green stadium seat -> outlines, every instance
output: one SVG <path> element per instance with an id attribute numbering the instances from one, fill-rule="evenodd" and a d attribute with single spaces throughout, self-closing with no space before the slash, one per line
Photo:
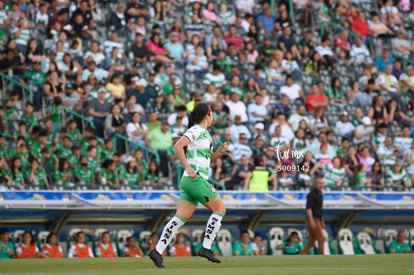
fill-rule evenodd
<path id="1" fill-rule="evenodd" d="M 338 233 L 337 239 L 338 245 L 339 254 L 344 255 L 354 255 L 355 253 L 354 245 L 353 240 L 353 234 L 351 230 L 346 228 L 342 228 Z"/>
<path id="2" fill-rule="evenodd" d="M 397 235 L 397 230 L 393 229 L 386 229 L 384 233 L 384 251 L 387 253 L 389 253 L 389 246 L 395 239 L 396 241 Z"/>
<path id="3" fill-rule="evenodd" d="M 381 253 L 375 248 L 375 242 L 374 242 L 369 234 L 365 232 L 359 232 L 357 236 L 357 242 L 358 248 L 361 254 L 377 254 Z"/>
<path id="4" fill-rule="evenodd" d="M 277 246 L 284 243 L 283 242 L 285 237 L 285 233 L 282 227 L 274 227 L 272 228 L 271 228 L 268 234 L 268 250 L 270 255 L 282 255 L 282 251 L 276 249 Z"/>

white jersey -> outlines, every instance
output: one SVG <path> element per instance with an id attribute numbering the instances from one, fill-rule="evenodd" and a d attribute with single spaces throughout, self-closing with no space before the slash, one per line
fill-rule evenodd
<path id="1" fill-rule="evenodd" d="M 212 139 L 210 133 L 199 125 L 194 125 L 184 133 L 184 136 L 188 138 L 190 142 L 187 146 L 186 157 L 191 167 L 199 173 L 199 175 L 206 179 L 209 177 L 210 159 L 212 152 L 213 144 Z M 185 171 L 183 176 L 188 176 L 187 172 Z"/>

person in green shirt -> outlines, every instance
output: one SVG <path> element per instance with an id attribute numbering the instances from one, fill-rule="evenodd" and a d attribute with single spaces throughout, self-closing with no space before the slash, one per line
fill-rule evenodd
<path id="1" fill-rule="evenodd" d="M 26 126 L 29 132 L 33 129 L 32 128 L 38 124 L 36 115 L 34 113 L 34 108 L 32 104 L 31 103 L 27 103 L 26 105 L 25 112 L 22 118 L 22 121 L 26 123 Z"/>
<path id="2" fill-rule="evenodd" d="M 115 152 L 115 148 L 113 145 L 113 140 L 111 139 L 107 139 L 105 142 L 104 147 L 100 152 L 100 160 L 112 159 L 113 156 Z"/>
<path id="3" fill-rule="evenodd" d="M 27 148 L 26 144 L 22 143 L 18 146 L 15 156 L 16 157 L 17 157 L 20 159 L 21 163 L 21 169 L 24 171 L 26 171 L 28 167 L 28 165 L 30 154 Z"/>
<path id="4" fill-rule="evenodd" d="M 148 162 L 144 159 L 142 150 L 140 149 L 136 149 L 134 153 L 135 160 L 137 164 L 137 167 L 141 175 L 146 175 L 148 172 Z"/>
<path id="5" fill-rule="evenodd" d="M 215 133 L 222 134 L 224 133 L 224 129 L 226 129 L 229 125 L 229 114 L 224 111 L 223 108 L 223 103 L 221 102 L 217 102 L 214 106 L 213 110 L 213 114 L 214 120 L 213 118 L 212 126 L 215 132 Z"/>
<path id="6" fill-rule="evenodd" d="M 278 250 L 282 250 L 284 255 L 298 255 L 301 251 L 303 249 L 303 245 L 300 241 L 298 233 L 295 231 L 294 230 L 284 242 L 283 244 L 277 246 L 276 249 Z"/>
<path id="7" fill-rule="evenodd" d="M 149 168 L 147 173 L 145 177 L 145 179 L 148 183 L 149 185 L 154 187 L 158 187 L 162 186 L 165 182 L 165 181 L 157 163 L 155 161 L 151 161 L 149 165 Z"/>
<path id="8" fill-rule="evenodd" d="M 42 85 L 46 82 L 47 78 L 46 74 L 41 71 L 41 63 L 37 61 L 33 61 L 32 64 L 32 70 L 28 70 L 24 72 L 23 77 L 24 78 L 20 81 L 24 84 L 28 86 L 33 86 L 36 88 L 42 87 Z"/>
<path id="9" fill-rule="evenodd" d="M 73 174 L 71 169 L 70 168 L 70 164 L 68 160 L 63 158 L 59 158 L 58 163 L 58 168 L 55 172 L 53 177 L 54 183 L 60 186 L 67 187 L 69 183 L 73 182 Z"/>
<path id="10" fill-rule="evenodd" d="M 93 168 L 89 167 L 88 166 L 88 160 L 87 156 L 82 156 L 79 161 L 80 165 L 76 167 L 75 166 L 74 174 L 75 178 L 80 185 L 85 185 L 90 188 L 95 188 L 95 172 Z"/>
<path id="11" fill-rule="evenodd" d="M 58 160 L 55 154 L 52 154 L 51 151 L 46 148 L 43 148 L 41 151 L 41 158 L 38 159 L 41 160 L 41 164 L 42 166 L 45 170 L 48 175 L 54 175 L 52 174 L 56 171 Z"/>
<path id="12" fill-rule="evenodd" d="M 62 115 L 64 111 L 64 107 L 62 103 L 62 99 L 59 97 L 54 97 L 52 106 L 50 106 L 49 111 L 49 116 L 51 120 L 53 125 L 53 129 L 55 130 L 60 128 L 62 123 Z"/>
<path id="13" fill-rule="evenodd" d="M 90 136 L 88 143 L 82 146 L 82 152 L 81 150 L 82 155 L 87 155 L 90 148 L 90 147 L 94 147 L 96 150 L 96 155 L 98 158 L 97 162 L 98 161 L 100 161 L 99 157 L 101 156 L 102 147 L 105 145 L 102 143 L 100 143 L 100 138 L 98 141 L 98 138 L 94 136 L 92 136 L 91 138 Z"/>
<path id="14" fill-rule="evenodd" d="M 167 150 L 172 144 L 172 135 L 170 131 L 169 130 L 169 126 L 168 122 L 162 122 L 161 127 L 160 129 L 155 129 L 150 132 L 147 136 L 146 138 L 147 142 L 147 146 L 155 150 Z"/>
<path id="15" fill-rule="evenodd" d="M 44 148 L 45 149 L 51 152 L 52 152 L 52 148 L 51 148 L 50 144 L 47 143 L 47 132 L 43 130 L 39 133 L 39 136 L 37 140 L 32 143 L 30 147 L 31 149 L 31 154 L 32 156 L 38 158 L 40 161 L 41 157 L 41 152 Z"/>
<path id="16" fill-rule="evenodd" d="M 28 179 L 28 183 L 34 186 L 38 187 L 42 189 L 49 189 L 49 183 L 44 168 L 40 167 L 39 162 L 37 159 L 33 159 L 30 164 L 31 168 L 29 172 Z"/>
<path id="17" fill-rule="evenodd" d="M 101 185 L 103 186 L 108 185 L 114 188 L 115 188 L 119 186 L 119 180 L 115 172 L 116 164 L 113 160 L 105 160 L 102 165 L 102 168 L 99 175 L 99 180 Z"/>
<path id="18" fill-rule="evenodd" d="M 356 189 L 357 189 L 364 186 L 370 186 L 371 184 L 371 179 L 367 177 L 366 169 L 364 165 L 365 164 L 358 164 L 355 171 L 355 180 L 354 185 Z"/>
<path id="19" fill-rule="evenodd" d="M 246 231 L 242 231 L 240 239 L 240 241 L 237 241 L 233 243 L 233 247 L 232 248 L 234 257 L 235 256 L 250 256 L 254 255 L 254 252 L 253 247 L 250 241 L 250 237 L 248 232 Z"/>
<path id="20" fill-rule="evenodd" d="M 6 140 L 4 135 L 0 134 L 0 156 L 1 156 L 7 159 L 8 157 L 9 159 L 9 148 L 6 144 Z"/>
<path id="21" fill-rule="evenodd" d="M 133 160 L 129 160 L 131 161 L 128 161 L 126 169 L 126 178 L 129 186 L 137 186 L 141 184 L 142 184 L 142 182 L 143 178 L 138 169 L 137 166 L 136 162 Z"/>
<path id="22" fill-rule="evenodd" d="M 220 50 L 217 57 L 216 64 L 220 67 L 221 71 L 222 71 L 226 74 L 230 73 L 230 69 L 232 61 L 230 57 L 225 54 L 227 53 L 223 50 Z"/>
<path id="23" fill-rule="evenodd" d="M 241 85 L 240 77 L 236 75 L 234 75 L 231 80 L 230 84 L 228 84 L 224 87 L 224 91 L 225 95 L 229 96 L 234 92 L 239 94 L 240 98 L 240 100 L 243 100 L 245 92 Z"/>
<path id="24" fill-rule="evenodd" d="M 168 96 L 172 94 L 173 92 L 174 87 L 178 87 L 180 96 L 181 95 L 184 95 L 185 93 L 184 89 L 181 86 L 181 80 L 176 75 L 172 75 L 171 77 L 170 75 L 170 82 L 163 87 L 163 93 Z"/>
<path id="25" fill-rule="evenodd" d="M 406 236 L 405 232 L 401 230 L 402 231 L 399 231 L 397 235 L 397 239 L 392 242 L 389 247 L 389 252 L 390 254 L 401 253 L 412 253 L 412 250 L 409 245 L 406 241 Z"/>
<path id="26" fill-rule="evenodd" d="M 10 171 L 9 176 L 14 186 L 22 188 L 25 187 L 25 176 L 24 171 L 22 168 L 21 159 L 18 157 L 14 157 L 12 161 L 12 163 Z"/>
<path id="27" fill-rule="evenodd" d="M 71 149 L 72 141 L 70 137 L 64 135 L 62 144 L 58 144 L 56 147 L 56 154 L 58 157 L 69 158 L 69 157 L 71 154 Z"/>
<path id="28" fill-rule="evenodd" d="M 327 93 L 328 99 L 329 97 L 329 102 L 337 106 L 344 106 L 347 104 L 347 100 L 344 92 L 342 88 L 342 85 L 340 79 L 336 77 L 335 76 L 332 80 L 331 85 Z"/>
<path id="29" fill-rule="evenodd" d="M 0 229 L 0 259 L 8 259 L 15 258 L 15 250 L 13 245 L 9 240 L 9 231 L 6 229 Z"/>
<path id="30" fill-rule="evenodd" d="M 126 174 L 126 169 L 124 163 L 123 163 L 120 161 L 121 157 L 121 153 L 117 152 L 115 154 L 114 152 L 112 159 L 115 163 L 115 172 L 119 181 L 120 184 L 128 185 Z"/>
<path id="31" fill-rule="evenodd" d="M 6 159 L 2 156 L 0 154 L 0 188 L 3 184 L 3 186 L 8 186 L 11 184 L 11 180 L 8 174 L 9 174 L 9 168 L 7 164 Z"/>
<path id="32" fill-rule="evenodd" d="M 81 152 L 80 147 L 76 145 L 73 145 L 71 148 L 71 152 L 72 152 L 68 159 L 67 159 L 71 167 L 76 167 L 78 164 L 79 158 L 80 160 Z"/>
<path id="33" fill-rule="evenodd" d="M 155 129 L 157 129 L 161 127 L 161 121 L 160 121 L 157 119 L 157 115 L 154 108 L 153 110 L 152 107 L 149 112 L 148 118 L 148 122 L 147 120 L 146 125 L 149 131 L 150 132 Z"/>
<path id="34" fill-rule="evenodd" d="M 54 142 L 57 136 L 57 131 L 53 129 L 53 125 L 51 120 L 49 119 L 45 121 L 45 130 L 47 134 L 47 140 L 48 144 L 54 144 Z"/>
<path id="35" fill-rule="evenodd" d="M 81 135 L 81 133 L 75 120 L 71 120 L 67 125 L 67 135 L 72 141 L 73 142 L 77 143 L 80 139 Z"/>

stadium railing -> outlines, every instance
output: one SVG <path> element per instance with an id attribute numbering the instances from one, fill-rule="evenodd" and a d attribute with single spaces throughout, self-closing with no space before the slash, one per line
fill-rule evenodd
<path id="1" fill-rule="evenodd" d="M 392 56 L 400 60 L 401 60 L 402 64 L 402 68 L 406 69 L 407 64 L 414 65 L 414 61 L 409 59 L 408 59 L 399 53 L 393 50 L 392 49 L 391 54 Z"/>
<path id="2" fill-rule="evenodd" d="M 325 35 L 327 26 L 328 27 L 331 27 L 337 30 L 343 31 L 341 30 L 346 29 L 352 37 L 357 37 L 358 35 L 358 34 L 347 28 L 338 24 L 329 21 L 325 21 L 320 23 L 320 35 L 323 37 Z"/>
<path id="3" fill-rule="evenodd" d="M 158 165 L 160 162 L 160 158 L 158 152 L 140 144 L 131 140 L 125 136 L 122 135 L 117 133 L 113 137 L 114 144 L 116 144 L 117 139 L 118 139 L 125 143 L 127 147 L 127 151 L 129 151 L 128 148 L 131 145 L 135 146 L 135 147 L 140 149 L 149 154 L 152 155 L 157 163 Z"/>
<path id="4" fill-rule="evenodd" d="M 2 98 L 4 99 L 8 97 L 7 91 L 11 92 L 14 88 L 14 86 L 16 86 L 22 90 L 23 102 L 24 104 L 28 102 L 32 103 L 33 101 L 33 90 L 29 87 L 24 85 L 15 79 L 3 73 L 0 73 L 1 82 Z"/>

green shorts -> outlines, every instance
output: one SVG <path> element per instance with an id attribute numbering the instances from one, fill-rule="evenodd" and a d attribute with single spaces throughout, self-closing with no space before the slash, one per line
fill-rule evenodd
<path id="1" fill-rule="evenodd" d="M 212 184 L 201 176 L 197 175 L 194 179 L 187 176 L 183 176 L 179 184 L 181 193 L 180 195 L 180 199 L 191 203 L 197 206 L 199 202 L 200 203 L 204 204 L 209 201 L 210 198 L 214 198 L 218 196 L 218 194 Z"/>

